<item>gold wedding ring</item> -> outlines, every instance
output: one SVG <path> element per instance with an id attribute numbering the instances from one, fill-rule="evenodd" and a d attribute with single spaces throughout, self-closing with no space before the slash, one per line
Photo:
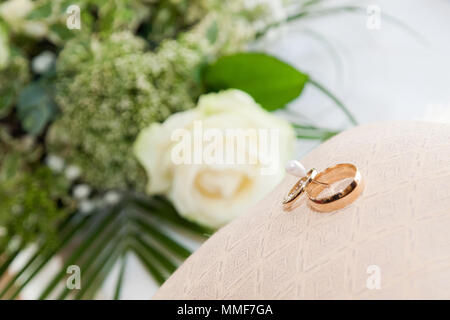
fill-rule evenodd
<path id="1" fill-rule="evenodd" d="M 322 212 L 328 212 L 337 210 L 345 207 L 355 201 L 364 189 L 363 180 L 361 174 L 355 165 L 347 163 L 331 166 L 318 174 L 316 169 L 311 169 L 306 176 L 300 179 L 289 192 L 283 201 L 283 205 L 288 205 L 304 193 L 308 195 L 308 201 L 310 205 L 314 210 Z M 328 196 L 321 196 L 322 192 L 333 184 L 345 179 L 352 179 L 347 187 Z"/>
<path id="2" fill-rule="evenodd" d="M 364 189 L 362 177 L 357 167 L 351 164 L 346 163 L 344 164 L 339 164 L 328 168 L 318 174 L 315 179 L 326 183 L 330 185 L 344 179 L 351 178 L 352 180 L 347 187 L 329 196 L 320 197 L 320 195 L 327 187 L 320 184 L 308 184 L 305 188 L 309 198 L 309 203 L 312 208 L 318 211 L 325 212 L 334 211 L 345 207 L 355 201 Z"/>
<path id="3" fill-rule="evenodd" d="M 284 198 L 283 203 L 285 205 L 290 203 L 300 196 L 305 190 L 307 185 L 315 178 L 317 174 L 317 170 L 313 168 L 308 172 L 306 176 L 300 179 L 291 189 L 286 197 Z"/>

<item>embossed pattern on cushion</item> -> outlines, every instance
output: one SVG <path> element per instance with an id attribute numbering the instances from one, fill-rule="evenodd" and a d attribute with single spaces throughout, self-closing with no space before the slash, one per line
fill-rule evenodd
<path id="1" fill-rule="evenodd" d="M 155 296 L 156 299 L 389 299 L 450 298 L 450 125 L 415 122 L 364 125 L 344 132 L 321 145 L 301 160 L 307 168 L 315 167 L 320 170 L 337 163 L 348 162 L 356 164 L 360 169 L 366 183 L 364 194 L 350 206 L 332 213 L 318 213 L 310 210 L 304 198 L 298 208 L 288 213 L 283 211 L 280 203 L 285 194 L 296 181 L 294 177 L 286 177 L 274 191 L 257 205 L 216 233 L 184 263 L 160 289 Z M 366 286 L 369 265 L 379 265 L 381 273 L 381 290 L 369 290 Z"/>

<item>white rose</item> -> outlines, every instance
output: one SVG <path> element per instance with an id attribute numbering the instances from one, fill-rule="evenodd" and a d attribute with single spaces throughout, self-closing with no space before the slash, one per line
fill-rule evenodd
<path id="1" fill-rule="evenodd" d="M 280 182 L 284 174 L 284 163 L 291 158 L 294 149 L 295 135 L 291 126 L 285 121 L 264 110 L 247 94 L 238 90 L 228 90 L 222 92 L 205 95 L 200 98 L 198 106 L 194 109 L 172 115 L 162 124 L 152 124 L 141 132 L 135 143 L 134 153 L 145 169 L 149 178 L 147 191 L 151 194 L 164 194 L 169 197 L 181 215 L 188 219 L 209 227 L 216 228 L 224 225 L 261 199 Z M 232 140 L 232 149 L 225 148 L 231 146 L 224 143 L 224 153 L 225 157 L 237 149 L 246 156 L 246 161 L 240 164 L 205 161 L 203 154 L 200 163 L 189 163 L 175 164 L 174 151 L 181 146 L 172 136 L 177 129 L 191 134 L 193 142 L 196 138 L 199 123 L 204 133 L 211 129 L 225 135 L 230 129 L 244 130 L 257 140 L 262 128 L 269 135 L 274 133 L 276 143 L 266 145 L 275 149 L 268 150 L 269 162 L 257 157 L 263 150 L 259 142 L 254 149 L 251 143 L 245 143 L 239 150 L 236 140 Z M 200 135 L 201 150 L 205 152 L 212 144 L 211 140 L 201 139 L 204 135 Z M 193 159 L 198 149 L 193 148 L 190 159 Z M 255 161 L 249 161 L 249 156 L 254 156 Z M 263 168 L 270 168 L 274 169 L 264 172 Z"/>

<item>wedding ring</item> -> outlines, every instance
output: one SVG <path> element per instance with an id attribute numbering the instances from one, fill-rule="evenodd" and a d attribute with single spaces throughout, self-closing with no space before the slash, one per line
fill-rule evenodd
<path id="1" fill-rule="evenodd" d="M 330 196 L 320 197 L 320 194 L 328 187 L 321 184 L 314 184 L 310 183 L 305 186 L 305 190 L 309 198 L 309 204 L 314 209 L 321 212 L 328 212 L 337 210 L 345 207 L 355 201 L 364 189 L 364 184 L 360 173 L 356 166 L 346 163 L 340 164 L 330 167 L 319 173 L 315 176 L 314 180 L 330 185 L 344 179 L 351 178 L 352 180 L 349 185 L 342 190 L 336 192 Z"/>
<path id="2" fill-rule="evenodd" d="M 306 176 L 299 179 L 297 183 L 293 186 L 283 201 L 283 204 L 286 205 L 292 202 L 296 199 L 303 193 L 310 182 L 313 181 L 317 174 L 317 170 L 313 168 L 313 169 L 309 170 Z"/>

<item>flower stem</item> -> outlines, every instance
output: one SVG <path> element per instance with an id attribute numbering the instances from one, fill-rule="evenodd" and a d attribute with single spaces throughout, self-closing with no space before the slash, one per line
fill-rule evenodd
<path id="1" fill-rule="evenodd" d="M 256 35 L 256 39 L 260 38 L 266 34 L 270 29 L 278 27 L 284 23 L 288 23 L 307 16 L 311 17 L 318 16 L 323 16 L 331 14 L 346 12 L 366 13 L 366 8 L 359 6 L 340 6 L 336 7 L 332 7 L 315 10 L 308 10 L 308 9 L 300 11 L 282 20 L 274 22 L 266 26 L 263 30 L 259 31 Z M 382 12 L 381 16 L 388 21 L 394 25 L 396 25 L 408 33 L 418 41 L 424 45 L 429 44 L 426 38 L 418 32 L 399 19 L 391 15 Z M 315 3 L 313 1 L 311 5 L 312 7 Z"/>
<path id="2" fill-rule="evenodd" d="M 348 109 L 338 98 L 322 85 L 313 79 L 309 77 L 309 83 L 315 87 L 320 91 L 330 98 L 346 115 L 348 118 L 352 123 L 352 124 L 357 125 L 358 123 L 354 117 Z"/>

